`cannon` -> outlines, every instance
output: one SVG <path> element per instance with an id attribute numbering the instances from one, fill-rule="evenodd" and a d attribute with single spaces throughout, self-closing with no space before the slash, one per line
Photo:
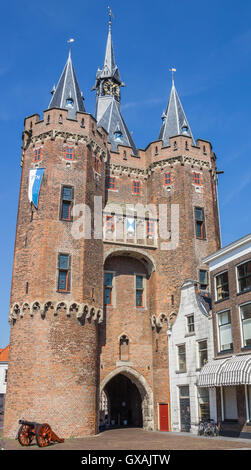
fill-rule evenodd
<path id="1" fill-rule="evenodd" d="M 31 422 L 23 420 L 19 420 L 20 427 L 18 433 L 17 438 L 19 442 L 22 446 L 29 446 L 36 436 L 36 442 L 39 447 L 44 447 L 48 446 L 52 442 L 58 442 L 60 443 L 64 442 L 64 439 L 60 439 L 52 430 L 49 424 L 45 423 L 42 424 L 34 422 Z"/>

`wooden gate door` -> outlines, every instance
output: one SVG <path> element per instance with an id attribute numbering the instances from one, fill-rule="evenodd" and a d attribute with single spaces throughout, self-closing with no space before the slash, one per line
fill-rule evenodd
<path id="1" fill-rule="evenodd" d="M 159 425 L 160 431 L 169 431 L 168 411 L 168 404 L 159 404 Z"/>

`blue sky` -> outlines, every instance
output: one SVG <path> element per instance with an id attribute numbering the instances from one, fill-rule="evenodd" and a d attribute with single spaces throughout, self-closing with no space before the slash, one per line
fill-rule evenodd
<path id="1" fill-rule="evenodd" d="M 219 178 L 219 197 L 223 246 L 250 232 L 250 198 L 251 164 L 250 120 L 251 92 L 250 82 L 251 70 L 251 2 L 247 0 L 179 0 L 157 0 L 153 2 L 149 0 L 74 0 L 70 2 L 65 0 L 9 0 L 0 4 L 1 25 L 0 36 L 1 50 L 0 73 L 1 93 L 0 122 L 2 149 L 0 162 L 2 179 L 0 198 L 2 220 L 0 233 L 2 250 L 0 276 L 1 307 L 0 312 L 0 347 L 4 347 L 9 341 L 8 311 L 20 175 L 21 137 L 24 117 L 36 113 L 42 114 L 51 99 L 50 91 L 59 78 L 66 61 L 68 53 L 67 38 L 76 38 L 71 53 L 79 84 L 85 96 L 85 105 L 88 112 L 94 113 L 95 93 L 90 91 L 94 83 L 97 66 L 102 66 L 107 34 L 107 4 L 111 6 L 115 17 L 112 28 L 116 60 L 120 69 L 121 76 L 127 86 L 122 91 L 122 108 L 124 117 L 138 147 L 143 148 L 151 141 L 157 139 L 161 123 L 161 115 L 167 104 L 171 83 L 169 68 L 176 66 L 175 83 L 195 138 L 201 138 L 211 141 L 218 160 L 218 169 L 226 171 Z"/>

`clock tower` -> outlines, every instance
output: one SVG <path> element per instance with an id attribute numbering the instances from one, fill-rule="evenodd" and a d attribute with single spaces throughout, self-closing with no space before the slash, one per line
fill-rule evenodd
<path id="1" fill-rule="evenodd" d="M 125 86 L 124 82 L 121 79 L 118 67 L 116 64 L 113 47 L 111 31 L 111 14 L 110 12 L 109 28 L 105 54 L 104 64 L 102 69 L 98 68 L 96 75 L 96 82 L 92 89 L 96 91 L 96 104 L 95 115 L 98 127 L 103 127 L 108 133 L 108 140 L 111 145 L 111 151 L 118 152 L 118 145 L 120 145 L 132 148 L 132 152 L 135 156 L 137 152 L 134 142 L 121 114 L 120 104 L 121 98 L 121 87 Z"/>

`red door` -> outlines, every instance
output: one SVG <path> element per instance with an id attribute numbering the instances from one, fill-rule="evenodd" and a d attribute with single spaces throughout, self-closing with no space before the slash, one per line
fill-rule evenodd
<path id="1" fill-rule="evenodd" d="M 168 404 L 159 404 L 159 425 L 160 431 L 169 431 L 168 414 Z"/>

